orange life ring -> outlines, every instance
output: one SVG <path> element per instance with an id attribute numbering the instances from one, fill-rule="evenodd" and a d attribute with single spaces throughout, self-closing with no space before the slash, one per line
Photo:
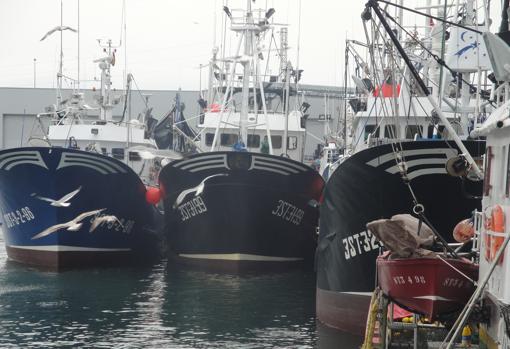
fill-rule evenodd
<path id="1" fill-rule="evenodd" d="M 490 221 L 490 229 L 492 232 L 501 233 L 505 233 L 505 217 L 503 209 L 500 205 L 495 205 L 492 209 Z M 495 256 L 502 245 L 504 241 L 504 237 L 498 236 L 492 236 L 490 240 L 490 260 L 494 260 Z M 502 255 L 498 263 L 502 263 L 503 259 Z"/>

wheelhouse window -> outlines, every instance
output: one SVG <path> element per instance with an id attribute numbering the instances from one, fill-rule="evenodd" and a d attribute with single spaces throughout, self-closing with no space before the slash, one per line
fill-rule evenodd
<path id="1" fill-rule="evenodd" d="M 286 139 L 288 140 L 287 145 L 287 149 L 289 150 L 293 150 L 297 149 L 297 146 L 298 140 L 296 136 L 290 136 Z"/>
<path id="2" fill-rule="evenodd" d="M 129 159 L 129 161 L 141 161 L 142 159 L 139 153 L 137 152 L 130 152 L 128 153 Z"/>
<path id="3" fill-rule="evenodd" d="M 396 126 L 391 124 L 389 125 L 385 125 L 384 132 L 384 137 L 387 138 L 396 138 Z"/>
<path id="4" fill-rule="evenodd" d="M 414 139 L 415 135 L 418 135 L 419 138 L 423 137 L 423 127 L 420 125 L 407 125 L 406 128 L 406 139 Z"/>
<path id="5" fill-rule="evenodd" d="M 247 147 L 252 148 L 256 148 L 260 147 L 260 136 L 258 135 L 248 135 L 247 146 Z"/>
<path id="6" fill-rule="evenodd" d="M 273 149 L 281 149 L 282 147 L 282 136 L 278 136 L 280 135 L 276 136 L 271 136 L 271 140 Z"/>
<path id="7" fill-rule="evenodd" d="M 205 138 L 205 142 L 206 146 L 212 146 L 212 145 L 214 138 L 214 134 L 212 133 L 206 133 Z"/>
<path id="8" fill-rule="evenodd" d="M 112 148 L 112 157 L 116 158 L 114 159 L 124 160 L 125 152 L 124 148 Z"/>
<path id="9" fill-rule="evenodd" d="M 220 137 L 221 141 L 221 146 L 233 146 L 238 140 L 238 135 L 236 134 L 229 134 L 225 133 L 220 135 L 222 136 Z"/>
<path id="10" fill-rule="evenodd" d="M 378 127 L 375 125 L 366 125 L 364 131 L 364 140 L 367 140 L 369 134 L 373 134 L 374 137 L 379 137 L 379 127 Z"/>
<path id="11" fill-rule="evenodd" d="M 436 125 L 438 126 L 433 125 L 429 125 L 428 128 L 428 132 L 429 138 L 432 138 L 434 134 L 434 130 L 436 126 L 437 128 L 437 137 L 438 139 L 442 139 L 447 137 L 447 133 L 445 130 L 445 126 L 443 125 Z"/>

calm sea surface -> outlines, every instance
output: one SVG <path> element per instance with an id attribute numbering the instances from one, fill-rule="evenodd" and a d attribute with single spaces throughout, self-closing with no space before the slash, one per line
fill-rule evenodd
<path id="1" fill-rule="evenodd" d="M 268 275 L 233 275 L 208 273 L 176 268 L 165 261 L 148 268 L 116 268 L 59 272 L 46 272 L 18 265 L 7 260 L 3 241 L 0 236 L 0 348 L 35 347 L 157 348 L 358 348 L 360 339 L 339 334 L 316 324 L 315 313 L 315 278 L 312 272 L 296 272 Z"/>

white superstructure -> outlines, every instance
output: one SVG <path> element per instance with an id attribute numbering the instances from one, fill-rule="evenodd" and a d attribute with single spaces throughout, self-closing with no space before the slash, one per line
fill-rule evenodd
<path id="1" fill-rule="evenodd" d="M 224 8 L 230 20 L 232 31 L 237 34 L 237 49 L 233 57 L 217 58 L 218 49 L 213 50 L 213 57 L 210 63 L 210 79 L 216 78 L 216 87 L 210 80 L 209 97 L 209 104 L 198 127 L 201 134 L 200 147 L 201 151 L 242 150 L 285 156 L 298 161 L 303 161 L 305 141 L 305 132 L 303 114 L 299 111 L 291 111 L 289 100 L 291 78 L 300 72 L 294 70 L 289 62 L 280 62 L 280 75 L 272 77 L 273 81 L 269 82 L 263 70 L 271 53 L 263 50 L 267 32 L 271 33 L 275 26 L 269 20 L 275 10 L 251 9 L 251 1 L 247 1 L 247 10 Z M 282 49 L 286 48 L 285 43 L 287 32 L 285 27 L 281 29 L 282 41 Z M 279 101 L 280 108 L 271 108 L 271 101 Z M 237 65 L 243 65 L 242 73 L 236 72 Z M 271 91 L 265 90 L 272 84 L 279 87 L 272 86 Z"/>

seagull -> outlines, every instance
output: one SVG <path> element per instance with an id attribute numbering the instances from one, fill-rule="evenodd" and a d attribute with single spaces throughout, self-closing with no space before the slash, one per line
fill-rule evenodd
<path id="1" fill-rule="evenodd" d="M 79 215 L 71 221 L 64 223 L 54 225 L 37 234 L 31 238 L 32 240 L 41 238 L 49 235 L 57 231 L 65 228 L 69 231 L 77 231 L 81 228 L 83 224 L 81 221 L 86 218 L 100 213 L 107 209 L 105 208 L 101 209 L 85 212 Z"/>
<path id="2" fill-rule="evenodd" d="M 202 180 L 197 186 L 187 189 L 183 190 L 178 196 L 173 206 L 174 209 L 178 207 L 186 197 L 189 193 L 195 192 L 195 197 L 196 197 L 202 194 L 205 187 L 205 182 L 211 178 L 221 176 L 227 176 L 229 175 L 225 173 L 221 173 L 219 174 L 215 174 L 207 177 Z"/>
<path id="3" fill-rule="evenodd" d="M 71 203 L 67 201 L 71 200 L 76 194 L 78 194 L 82 187 L 80 186 L 79 188 L 65 195 L 61 198 L 57 200 L 40 196 L 38 196 L 35 192 L 30 195 L 38 199 L 49 202 L 51 206 L 60 207 L 68 207 L 72 204 Z"/>
<path id="4" fill-rule="evenodd" d="M 77 30 L 71 27 L 67 26 L 56 26 L 56 27 L 47 32 L 40 40 L 41 41 L 42 41 L 52 34 L 57 31 L 61 31 L 68 30 L 72 31 L 76 33 L 78 32 Z"/>
<path id="5" fill-rule="evenodd" d="M 103 216 L 99 216 L 93 220 L 89 230 L 89 232 L 92 232 L 96 229 L 101 225 L 105 223 L 111 223 L 118 222 L 120 226 L 124 229 L 124 225 L 121 222 L 116 216 L 112 215 L 105 215 Z"/>

